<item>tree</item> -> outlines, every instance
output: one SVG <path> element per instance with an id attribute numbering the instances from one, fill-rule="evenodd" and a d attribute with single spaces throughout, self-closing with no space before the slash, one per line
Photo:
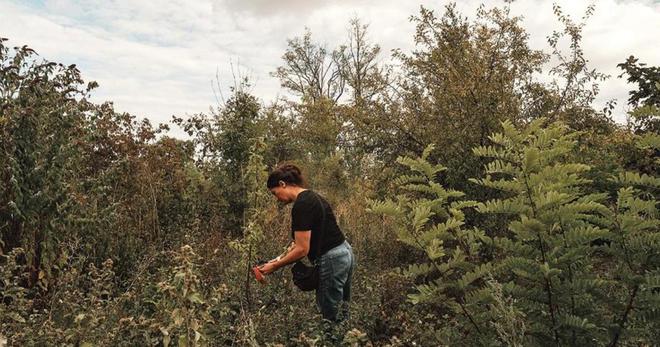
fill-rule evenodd
<path id="1" fill-rule="evenodd" d="M 369 100 L 380 92 L 385 87 L 386 83 L 383 77 L 382 69 L 378 65 L 377 59 L 380 53 L 381 49 L 379 45 L 370 43 L 367 37 L 368 31 L 368 25 L 364 24 L 357 18 L 352 18 L 349 23 L 348 36 L 348 43 L 339 48 L 342 76 L 348 86 L 352 92 L 352 99 L 354 104 L 360 104 L 365 100 Z"/>
<path id="2" fill-rule="evenodd" d="M 405 153 L 421 153 L 429 142 L 441 150 L 434 155 L 447 166 L 446 183 L 473 196 L 473 187 L 465 184 L 467 178 L 478 176 L 480 169 L 480 160 L 472 154 L 471 148 L 486 143 L 489 134 L 497 129 L 501 121 L 507 119 L 517 124 L 538 116 L 532 109 L 545 113 L 545 106 L 531 107 L 539 102 L 531 91 L 536 85 L 532 78 L 548 58 L 543 52 L 531 49 L 528 44 L 528 35 L 520 25 L 520 18 L 511 16 L 508 8 L 479 9 L 473 24 L 457 12 L 455 5 L 448 5 L 440 18 L 432 11 L 422 7 L 418 16 L 412 18 L 416 26 L 415 40 L 416 48 L 410 55 L 397 51 L 394 56 L 402 63 L 402 75 L 394 82 L 396 87 L 383 96 L 383 105 L 374 107 L 364 121 L 373 130 L 369 135 L 382 155 L 389 160 Z M 541 87 L 543 96 L 547 91 Z"/>
<path id="3" fill-rule="evenodd" d="M 638 90 L 630 90 L 629 95 L 628 104 L 633 106 L 644 105 L 652 105 L 660 107 L 660 82 L 660 67 L 654 66 L 648 66 L 644 63 L 638 63 L 639 59 L 631 55 L 626 61 L 616 66 L 624 71 L 619 77 L 623 77 L 624 73 L 628 75 L 627 82 L 637 84 Z"/>
<path id="4" fill-rule="evenodd" d="M 643 63 L 638 63 L 638 59 L 631 55 L 625 62 L 616 66 L 625 71 L 618 77 L 622 77 L 626 73 L 628 76 L 627 82 L 637 84 L 638 88 L 629 92 L 628 104 L 635 108 L 629 112 L 629 124 L 635 133 L 641 134 L 646 132 L 655 133 L 660 132 L 660 67 L 648 67 Z"/>
<path id="5" fill-rule="evenodd" d="M 314 101 L 324 98 L 336 101 L 343 95 L 345 88 L 345 82 L 341 74 L 340 52 L 336 50 L 329 52 L 325 46 L 312 41 L 311 32 L 307 28 L 302 38 L 298 37 L 288 40 L 288 47 L 282 58 L 285 64 L 277 68 L 273 75 L 280 79 L 281 86 L 304 98 Z"/>
<path id="6" fill-rule="evenodd" d="M 195 136 L 193 141 L 198 153 L 198 164 L 204 173 L 216 187 L 222 187 L 224 197 L 216 197 L 224 203 L 223 209 L 224 225 L 225 229 L 233 233 L 240 233 L 242 229 L 244 211 L 247 205 L 244 175 L 250 155 L 250 150 L 254 140 L 262 135 L 265 129 L 262 121 L 261 106 L 257 98 L 248 92 L 249 84 L 245 78 L 236 86 L 231 88 L 232 94 L 211 116 L 203 114 L 195 115 L 186 120 L 175 117 L 173 122 L 182 127 L 189 134 Z"/>
<path id="7" fill-rule="evenodd" d="M 560 62 L 549 70 L 550 74 L 560 79 L 553 80 L 549 87 L 551 93 L 549 93 L 551 107 L 547 115 L 541 115 L 547 117 L 551 120 L 561 120 L 574 129 L 580 130 L 590 127 L 602 126 L 603 121 L 602 116 L 593 111 L 591 105 L 599 91 L 597 82 L 605 80 L 608 76 L 588 67 L 588 62 L 581 47 L 582 33 L 583 28 L 595 9 L 594 5 L 590 5 L 585 12 L 581 22 L 576 23 L 573 19 L 564 14 L 560 6 L 555 4 L 552 11 L 563 26 L 562 31 L 555 30 L 547 39 L 554 58 Z M 566 35 L 568 37 L 570 50 L 567 54 L 559 48 L 559 44 Z M 609 111 L 613 105 L 609 104 Z"/>
<path id="8" fill-rule="evenodd" d="M 1 248 L 7 251 L 22 245 L 27 251 L 30 270 L 29 287 L 41 284 L 47 287 L 51 276 L 51 267 L 59 256 L 57 245 L 59 239 L 65 236 L 72 220 L 77 214 L 71 192 L 72 174 L 79 170 L 81 151 L 75 145 L 75 140 L 84 132 L 85 116 L 93 107 L 87 100 L 90 91 L 97 86 L 94 82 L 85 85 L 75 65 L 66 66 L 51 62 L 37 60 L 35 51 L 26 46 L 16 47 L 12 50 L 4 44 L 8 40 L 0 37 L 0 182 L 0 233 L 2 237 Z"/>

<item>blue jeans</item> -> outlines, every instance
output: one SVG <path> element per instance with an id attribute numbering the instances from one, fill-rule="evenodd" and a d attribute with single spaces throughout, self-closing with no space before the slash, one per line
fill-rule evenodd
<path id="1" fill-rule="evenodd" d="M 348 302 L 350 301 L 352 272 L 355 266 L 355 261 L 352 248 L 348 242 L 344 241 L 342 244 L 333 248 L 321 256 L 318 260 L 320 280 L 319 287 L 316 291 L 316 299 L 317 305 L 324 319 L 336 322 L 341 320 L 348 319 Z"/>

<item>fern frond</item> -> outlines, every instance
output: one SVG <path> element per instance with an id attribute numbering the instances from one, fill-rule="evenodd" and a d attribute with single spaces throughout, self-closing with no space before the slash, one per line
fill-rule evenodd
<path id="1" fill-rule="evenodd" d="M 457 281 L 458 288 L 462 290 L 466 289 L 470 285 L 475 281 L 490 275 L 493 267 L 492 263 L 485 263 L 478 266 L 473 269 L 473 270 L 466 273 L 459 279 Z"/>
<path id="2" fill-rule="evenodd" d="M 640 137 L 636 144 L 638 148 L 645 149 L 652 149 L 656 150 L 660 149 L 660 134 L 653 132 L 648 132 L 646 133 Z"/>
<path id="3" fill-rule="evenodd" d="M 415 230 L 420 230 L 427 222 L 428 224 L 429 219 L 433 214 L 429 206 L 424 206 L 418 205 L 413 208 L 411 212 L 412 214 L 412 228 Z"/>
<path id="4" fill-rule="evenodd" d="M 612 284 L 612 282 L 604 279 L 595 279 L 579 278 L 567 283 L 568 287 L 575 292 L 585 293 L 593 291 L 604 287 Z"/>
<path id="5" fill-rule="evenodd" d="M 456 201 L 451 203 L 450 206 L 451 209 L 462 210 L 468 208 L 473 208 L 478 206 L 479 204 L 478 202 L 470 200 L 466 200 L 462 201 Z"/>
<path id="6" fill-rule="evenodd" d="M 524 215 L 522 215 L 520 220 L 515 220 L 509 223 L 509 230 L 515 233 L 519 240 L 531 240 L 536 239 L 538 233 L 544 231 L 546 227 L 544 223 L 535 218 L 530 218 Z"/>
<path id="7" fill-rule="evenodd" d="M 537 197 L 536 204 L 537 209 L 546 209 L 557 205 L 561 205 L 569 202 L 574 198 L 570 194 L 553 191 L 549 191 L 542 193 Z"/>
<path id="8" fill-rule="evenodd" d="M 394 179 L 393 182 L 396 186 L 401 186 L 409 184 L 424 184 L 428 182 L 427 178 L 421 175 L 400 175 L 400 176 Z"/>
<path id="9" fill-rule="evenodd" d="M 391 200 L 387 200 L 383 201 L 368 201 L 369 208 L 367 210 L 368 212 L 377 214 L 386 215 L 397 217 L 403 217 L 404 213 L 398 204 Z"/>
<path id="10" fill-rule="evenodd" d="M 524 186 L 522 182 L 514 180 L 504 179 L 493 180 L 491 176 L 487 176 L 486 178 L 482 179 L 471 179 L 471 182 L 475 183 L 482 186 L 495 189 L 502 191 L 513 193 L 519 193 L 524 190 Z"/>
<path id="11" fill-rule="evenodd" d="M 584 202 L 575 202 L 559 207 L 559 214 L 563 216 L 569 216 L 567 217 L 575 216 L 587 213 L 596 213 L 602 216 L 611 216 L 611 211 L 605 206 L 597 202 L 593 201 L 588 201 Z"/>
<path id="12" fill-rule="evenodd" d="M 594 226 L 586 226 L 584 227 L 577 228 L 567 231 L 565 234 L 566 240 L 569 246 L 575 246 L 580 245 L 587 244 L 597 239 L 608 239 L 612 237 L 610 231 L 599 228 Z"/>
<path id="13" fill-rule="evenodd" d="M 659 288 L 660 286 L 660 275 L 655 274 L 657 275 L 649 275 L 645 276 L 644 281 L 644 286 L 649 289 L 652 288 Z"/>
<path id="14" fill-rule="evenodd" d="M 619 174 L 619 175 L 612 178 L 613 182 L 623 185 L 640 186 L 652 188 L 656 189 L 660 189 L 660 177 L 656 177 L 650 176 L 646 174 L 638 174 L 640 173 L 626 171 Z"/>
<path id="15" fill-rule="evenodd" d="M 437 174 L 442 171 L 446 170 L 446 167 L 439 165 L 434 165 L 428 162 L 427 160 L 419 158 L 420 159 L 415 159 L 408 157 L 400 157 L 396 159 L 398 163 L 405 166 L 414 171 L 423 174 L 429 180 L 434 180 Z"/>
<path id="16" fill-rule="evenodd" d="M 558 317 L 558 322 L 561 326 L 575 329 L 586 330 L 592 330 L 596 328 L 596 325 L 591 322 L 586 318 L 582 318 L 574 315 L 568 314 L 563 314 Z"/>
<path id="17" fill-rule="evenodd" d="M 426 276 L 431 273 L 434 269 L 434 268 L 431 264 L 427 263 L 424 263 L 420 264 L 414 264 L 408 265 L 408 267 L 404 269 L 401 270 L 403 275 L 408 276 L 414 278 L 422 276 Z"/>
<path id="18" fill-rule="evenodd" d="M 485 172 L 488 174 L 492 174 L 496 173 L 505 174 L 516 177 L 520 174 L 520 170 L 513 165 L 513 164 L 509 162 L 505 162 L 501 160 L 495 160 L 485 165 Z"/>
<path id="19" fill-rule="evenodd" d="M 485 203 L 480 204 L 477 208 L 477 211 L 481 213 L 511 214 L 522 214 L 527 213 L 531 210 L 525 204 L 519 201 L 515 200 L 490 200 Z"/>
<path id="20" fill-rule="evenodd" d="M 494 245 L 502 250 L 506 254 L 515 254 L 523 257 L 530 258 L 534 258 L 537 253 L 537 249 L 530 245 L 510 239 L 511 238 L 496 237 L 498 238 L 494 238 Z"/>

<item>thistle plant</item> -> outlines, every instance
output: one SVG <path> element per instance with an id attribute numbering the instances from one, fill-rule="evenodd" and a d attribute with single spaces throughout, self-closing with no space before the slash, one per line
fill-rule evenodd
<path id="1" fill-rule="evenodd" d="M 213 321 L 208 312 L 208 306 L 203 294 L 196 264 L 200 258 L 189 245 L 184 245 L 174 256 L 176 264 L 173 275 L 158 284 L 158 290 L 162 296 L 157 304 L 158 312 L 158 328 L 162 336 L 162 344 L 167 347 L 173 339 L 180 346 L 203 346 L 208 344 L 204 331 L 204 325 Z"/>

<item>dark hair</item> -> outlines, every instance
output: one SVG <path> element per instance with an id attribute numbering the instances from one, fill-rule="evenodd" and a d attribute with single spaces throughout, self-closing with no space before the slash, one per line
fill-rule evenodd
<path id="1" fill-rule="evenodd" d="M 273 188 L 279 185 L 279 181 L 282 181 L 288 184 L 304 187 L 305 185 L 305 180 L 302 174 L 300 169 L 296 166 L 292 164 L 284 164 L 279 166 L 269 174 L 267 181 L 267 188 Z"/>

